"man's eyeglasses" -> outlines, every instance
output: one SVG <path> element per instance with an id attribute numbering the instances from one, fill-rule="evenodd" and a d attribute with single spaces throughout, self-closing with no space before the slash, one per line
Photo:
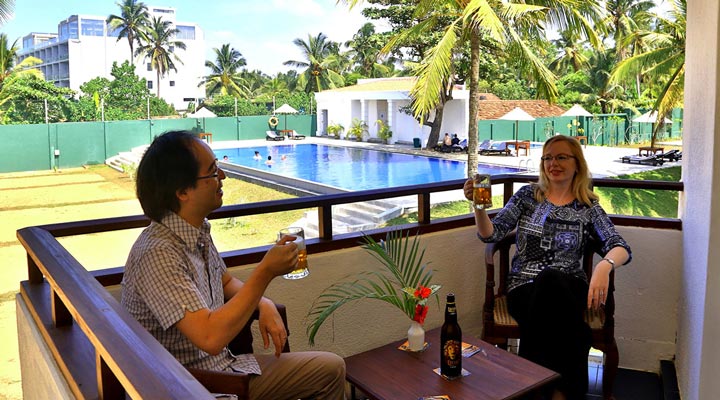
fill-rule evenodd
<path id="1" fill-rule="evenodd" d="M 549 155 L 541 157 L 540 159 L 545 162 L 549 162 L 553 160 L 554 159 L 559 162 L 564 162 L 572 158 L 576 158 L 575 156 L 566 154 L 559 154 L 555 156 L 553 156 Z"/>
<path id="2" fill-rule="evenodd" d="M 207 175 L 196 177 L 196 180 L 208 179 L 212 178 L 215 179 L 219 176 L 220 170 L 216 163 L 214 173 Z"/>

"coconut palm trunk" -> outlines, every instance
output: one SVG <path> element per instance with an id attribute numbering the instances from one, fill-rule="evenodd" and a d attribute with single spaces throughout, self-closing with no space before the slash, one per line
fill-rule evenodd
<path id="1" fill-rule="evenodd" d="M 471 177 L 477 172 L 478 156 L 477 148 L 478 146 L 478 121 L 479 99 L 479 89 L 478 85 L 479 73 L 480 43 L 480 37 L 477 29 L 473 29 L 470 35 L 471 53 L 471 64 L 469 80 L 469 109 L 468 142 L 468 150 L 467 176 Z"/>

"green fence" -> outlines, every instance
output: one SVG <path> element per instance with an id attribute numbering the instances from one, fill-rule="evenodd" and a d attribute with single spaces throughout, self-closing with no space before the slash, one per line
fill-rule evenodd
<path id="1" fill-rule="evenodd" d="M 0 173 L 68 168 L 104 163 L 106 159 L 139 146 L 149 144 L 154 136 L 169 130 L 187 130 L 213 133 L 213 141 L 264 139 L 266 131 L 270 129 L 268 122 L 269 116 L 245 116 L 235 117 L 164 119 L 125 121 L 62 123 L 27 125 L 0 125 Z M 314 135 L 316 130 L 316 119 L 314 115 L 282 115 L 276 129 L 294 129 L 300 134 L 308 136 Z"/>
<path id="2" fill-rule="evenodd" d="M 649 142 L 652 136 L 653 124 L 631 122 L 633 117 L 626 114 L 597 114 L 592 117 L 562 117 L 538 118 L 533 121 L 486 120 L 478 122 L 478 134 L 480 142 L 487 139 L 499 141 L 510 140 L 526 140 L 541 142 L 558 133 L 571 136 L 586 136 L 589 144 L 611 146 Z M 682 136 L 682 109 L 674 109 L 672 115 L 672 124 L 667 124 L 662 131 L 658 134 L 657 141 L 670 140 L 679 140 Z"/>
<path id="3" fill-rule="evenodd" d="M 0 173 L 79 167 L 83 165 L 104 163 L 106 159 L 135 147 L 149 144 L 154 136 L 169 130 L 187 130 L 212 133 L 213 141 L 264 139 L 266 131 L 270 129 L 268 122 L 269 116 L 230 117 L 170 119 L 25 125 L 0 125 Z M 527 140 L 542 142 L 557 133 L 568 135 L 587 136 L 589 144 L 611 146 L 649 142 L 652 135 L 653 123 L 631 123 L 632 117 L 625 114 L 604 114 L 591 117 L 565 117 L 539 118 L 533 121 L 504 121 L 498 120 L 478 121 L 479 140 Z M 317 127 L 316 115 L 280 115 L 277 129 L 293 129 L 306 136 L 314 135 Z M 682 109 L 675 109 L 672 114 L 672 123 L 658 137 L 658 141 L 679 139 L 682 135 Z"/>

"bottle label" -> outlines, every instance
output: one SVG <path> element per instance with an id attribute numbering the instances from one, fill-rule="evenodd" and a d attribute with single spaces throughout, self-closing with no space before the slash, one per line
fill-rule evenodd
<path id="1" fill-rule="evenodd" d="M 447 308 L 447 312 L 453 314 L 454 314 L 458 311 L 456 311 L 456 306 L 454 305 L 448 305 Z"/>
<path id="2" fill-rule="evenodd" d="M 461 365 L 461 345 L 460 341 L 454 340 L 447 340 L 444 344 L 443 351 L 446 367 L 456 368 Z"/>

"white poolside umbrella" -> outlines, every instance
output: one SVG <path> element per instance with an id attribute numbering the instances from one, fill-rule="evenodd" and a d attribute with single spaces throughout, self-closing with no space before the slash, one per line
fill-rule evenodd
<path id="1" fill-rule="evenodd" d="M 514 109 L 499 118 L 501 120 L 510 120 L 516 122 L 516 128 L 514 134 L 514 140 L 517 140 L 518 131 L 519 127 L 519 121 L 533 121 L 536 119 L 530 115 L 519 107 L 515 107 Z"/>
<path id="2" fill-rule="evenodd" d="M 296 114 L 299 112 L 298 111 L 286 103 L 281 106 L 273 111 L 274 114 L 283 114 L 285 115 L 284 119 L 285 121 L 284 125 L 286 131 L 287 129 L 287 114 Z"/>
<path id="3" fill-rule="evenodd" d="M 560 116 L 581 117 L 579 116 L 587 117 L 591 117 L 594 115 L 593 114 L 584 109 L 582 106 L 578 104 L 574 104 L 574 105 Z"/>
<path id="4" fill-rule="evenodd" d="M 573 117 L 592 117 L 593 115 L 582 107 L 582 106 L 578 104 L 574 104 L 574 105 L 560 116 Z M 579 124 L 578 120 L 572 122 Z M 586 127 L 582 127 L 583 129 Z M 578 134 L 580 133 L 575 133 Z"/>
<path id="5" fill-rule="evenodd" d="M 633 119 L 633 122 L 644 123 L 651 123 L 651 127 L 652 131 L 650 132 L 655 132 L 654 131 L 654 124 L 660 122 L 658 116 L 657 112 L 651 110 L 642 115 L 638 117 Z M 663 118 L 662 124 L 672 124 L 671 120 L 667 118 Z M 653 139 L 654 141 L 654 133 L 653 133 Z M 639 131 L 642 133 L 642 130 Z"/>
<path id="6" fill-rule="evenodd" d="M 192 113 L 187 114 L 187 117 L 192 118 L 207 118 L 216 117 L 216 114 L 214 113 L 210 110 L 204 107 L 201 108 Z"/>
<path id="7" fill-rule="evenodd" d="M 633 119 L 633 122 L 646 123 L 656 123 L 661 122 L 658 120 L 658 116 L 657 112 L 651 111 L 648 112 L 638 117 Z M 662 122 L 665 124 L 672 124 L 671 120 L 667 118 L 664 118 Z"/>

